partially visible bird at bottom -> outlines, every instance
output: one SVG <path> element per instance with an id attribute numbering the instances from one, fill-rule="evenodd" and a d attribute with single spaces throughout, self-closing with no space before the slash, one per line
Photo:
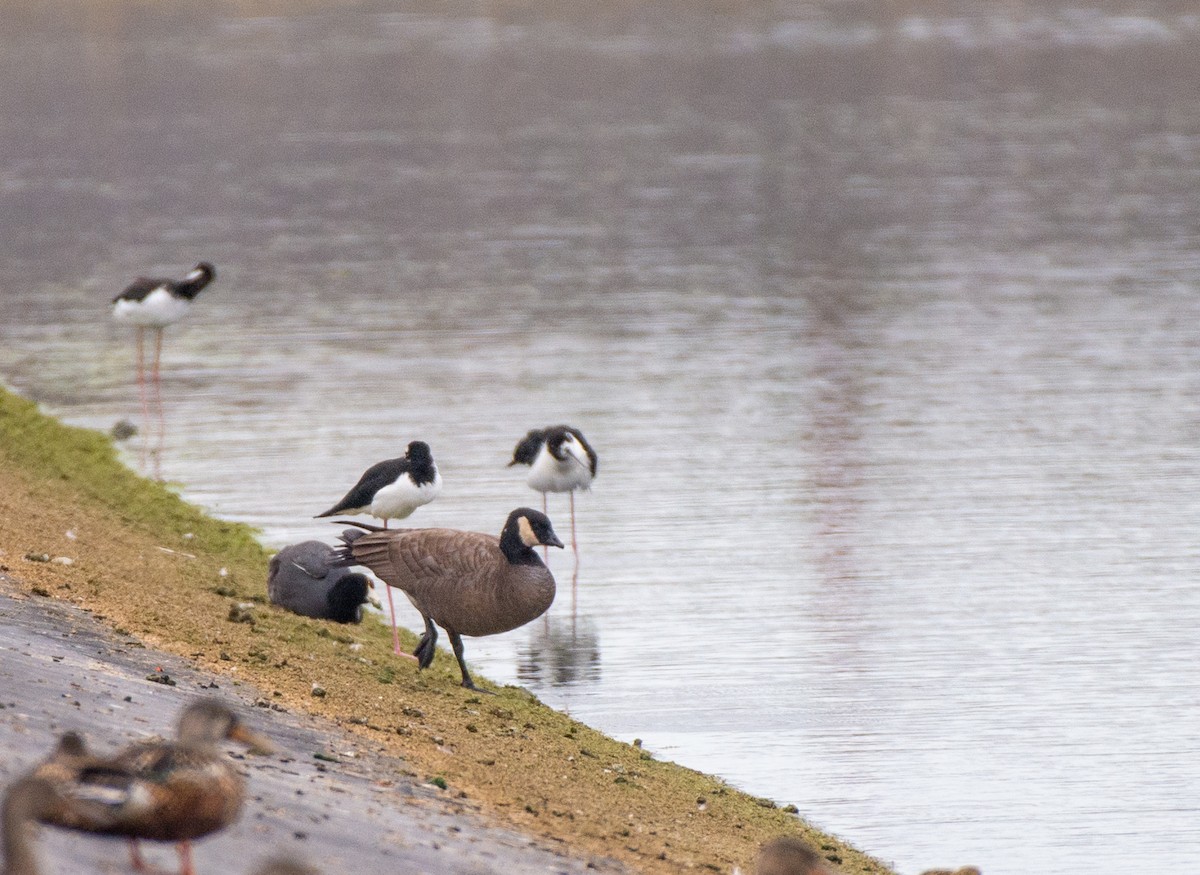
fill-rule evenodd
<path id="1" fill-rule="evenodd" d="M 202 698 L 187 706 L 179 718 L 176 739 L 139 741 L 108 757 L 89 754 L 78 734 L 64 734 L 53 752 L 27 776 L 36 785 L 24 799 L 25 812 L 41 822 L 71 830 L 130 838 L 131 864 L 136 871 L 148 871 L 137 844 L 140 839 L 178 843 L 181 875 L 194 875 L 190 842 L 231 825 L 241 812 L 245 791 L 242 777 L 217 745 L 225 739 L 237 741 L 258 753 L 272 753 L 272 742 L 245 726 L 229 707 L 216 699 Z M 43 783 L 53 791 L 48 799 Z"/>
<path id="2" fill-rule="evenodd" d="M 517 508 L 508 515 L 500 536 L 440 528 L 387 530 L 361 523 L 348 523 L 366 531 L 347 530 L 342 536 L 341 556 L 344 563 L 367 566 L 384 582 L 403 591 L 424 618 L 425 631 L 414 653 L 422 670 L 432 664 L 438 635 L 435 623 L 447 631 L 462 676 L 461 686 L 478 691 L 464 661 L 462 636 L 487 636 L 509 631 L 540 617 L 552 604 L 556 590 L 554 578 L 534 548 L 542 545 L 564 547 L 545 514 L 529 508 Z"/>
<path id="3" fill-rule="evenodd" d="M 282 548 L 269 562 L 267 585 L 268 598 L 270 602 L 300 615 L 342 623 L 359 623 L 362 619 L 362 607 L 368 600 L 369 578 L 337 563 L 337 550 L 315 539 Z"/>
<path id="4" fill-rule="evenodd" d="M 818 852 L 801 839 L 793 836 L 783 836 L 765 843 L 760 850 L 756 860 L 755 875 L 831 875 L 830 870 L 824 863 Z"/>
<path id="5" fill-rule="evenodd" d="M 253 871 L 255 875 L 319 875 L 318 870 L 297 860 L 290 858 L 272 858 Z"/>
<path id="6" fill-rule="evenodd" d="M 47 778 L 30 775 L 14 782 L 6 791 L 0 811 L 0 845 L 3 851 L 3 875 L 41 875 L 42 871 L 34 845 L 34 832 L 38 822 L 50 817 L 62 809 L 63 801 L 54 783 Z M 253 870 L 253 875 L 320 875 L 316 869 L 291 858 L 272 858 Z M 106 803 L 75 800 L 76 812 L 96 825 L 112 824 Z"/>

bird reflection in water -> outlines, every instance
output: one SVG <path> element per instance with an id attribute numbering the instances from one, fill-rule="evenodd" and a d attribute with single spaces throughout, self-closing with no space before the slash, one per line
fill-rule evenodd
<path id="1" fill-rule="evenodd" d="M 598 633 L 594 623 L 586 618 L 579 618 L 572 612 L 571 616 L 547 616 L 545 622 L 531 625 L 531 635 L 518 651 L 517 675 L 521 682 L 558 687 L 598 681 L 600 677 L 600 650 Z"/>

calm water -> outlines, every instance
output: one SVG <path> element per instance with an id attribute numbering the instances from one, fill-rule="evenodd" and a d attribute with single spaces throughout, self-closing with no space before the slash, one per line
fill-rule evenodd
<path id="1" fill-rule="evenodd" d="M 582 560 L 574 599 L 570 554 L 551 557 L 561 590 L 548 622 L 467 646 L 468 657 L 490 678 L 523 684 L 583 721 L 799 810 L 907 873 L 972 862 L 991 875 L 1189 871 L 1200 859 L 1200 594 L 1195 527 L 1200 514 L 1200 64 L 1200 19 L 1187 4 L 1141 4 L 1136 17 L 1098 5 L 943 3 L 936 13 L 870 13 L 850 3 L 776 3 L 733 18 L 660 2 L 597 13 L 588 4 L 506 9 L 475 3 L 428 12 L 419 4 L 145 4 L 116 0 L 94 8 L 3 2 L 0 55 L 0 377 L 71 422 L 102 428 L 138 415 L 130 337 L 107 320 L 107 302 L 136 273 L 179 275 L 203 256 L 217 263 L 219 278 L 166 340 L 162 474 L 212 512 L 258 525 L 271 546 L 333 532 L 310 517 L 336 500 L 367 466 L 420 437 L 432 445 L 447 486 L 412 522 L 496 531 L 510 508 L 541 501 L 505 463 L 525 429 L 564 420 L 583 428 L 602 456 L 595 489 L 577 501 Z M 569 529 L 563 496 L 549 506 L 560 533 Z"/>

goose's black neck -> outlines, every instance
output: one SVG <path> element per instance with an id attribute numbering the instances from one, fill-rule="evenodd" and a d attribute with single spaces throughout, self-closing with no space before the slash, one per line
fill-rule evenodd
<path id="1" fill-rule="evenodd" d="M 500 538 L 500 548 L 511 565 L 544 565 L 543 561 L 534 548 L 526 545 L 523 541 L 516 520 L 510 520 L 502 532 Z"/>

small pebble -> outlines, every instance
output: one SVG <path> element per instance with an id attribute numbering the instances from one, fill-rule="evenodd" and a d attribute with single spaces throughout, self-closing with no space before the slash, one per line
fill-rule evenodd
<path id="1" fill-rule="evenodd" d="M 247 623 L 253 625 L 256 621 L 254 610 L 254 604 L 244 602 L 231 605 L 227 619 L 231 622 L 240 623 Z"/>
<path id="2" fill-rule="evenodd" d="M 121 419 L 114 424 L 110 430 L 110 434 L 113 439 L 119 441 L 125 440 L 137 434 L 138 431 L 137 426 L 126 419 Z"/>

